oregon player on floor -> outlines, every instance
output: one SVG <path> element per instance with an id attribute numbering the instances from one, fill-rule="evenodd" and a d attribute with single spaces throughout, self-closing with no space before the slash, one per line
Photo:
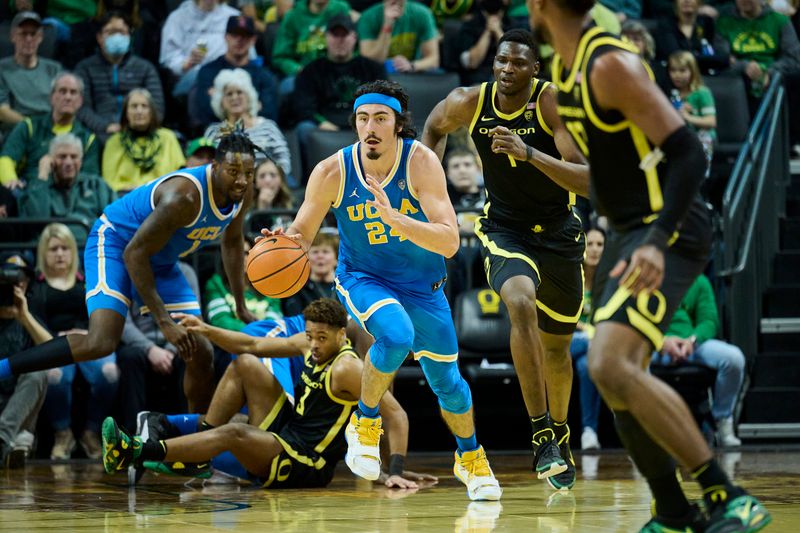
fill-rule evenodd
<path id="1" fill-rule="evenodd" d="M 705 266 L 710 242 L 710 217 L 697 192 L 705 171 L 705 157 L 700 143 L 655 84 L 633 46 L 585 21 L 594 0 L 527 0 L 532 25 L 555 49 L 552 78 L 558 86 L 558 111 L 575 142 L 589 159 L 591 170 L 591 196 L 594 207 L 610 221 L 611 229 L 595 278 L 593 320 L 597 328 L 589 352 L 590 374 L 608 405 L 613 409 L 620 439 L 649 484 L 655 499 L 655 515 L 642 530 L 651 532 L 680 531 L 733 532 L 758 531 L 770 522 L 770 515 L 758 501 L 730 481 L 714 459 L 683 399 L 672 389 L 646 372 L 649 355 L 662 346 L 663 334 L 685 291 Z M 677 481 L 673 456 L 689 470 L 702 488 L 710 523 L 687 501 Z"/>
<path id="2" fill-rule="evenodd" d="M 566 423 L 572 380 L 572 369 L 568 346 L 583 306 L 583 278 L 582 265 L 585 243 L 581 222 L 572 210 L 576 192 L 588 196 L 588 171 L 583 157 L 571 141 L 556 112 L 556 92 L 550 84 L 535 77 L 539 68 L 531 32 L 516 29 L 505 33 L 499 42 L 493 68 L 496 81 L 479 87 L 457 88 L 435 108 L 427 120 L 422 140 L 442 158 L 447 134 L 461 127 L 468 127 L 482 162 L 487 195 L 484 216 L 476 220 L 475 231 L 481 242 L 487 277 L 492 288 L 499 293 L 509 311 L 511 322 L 511 352 L 532 426 L 535 459 L 533 468 L 556 489 L 571 488 L 575 481 L 575 470 L 569 445 L 569 429 Z"/>

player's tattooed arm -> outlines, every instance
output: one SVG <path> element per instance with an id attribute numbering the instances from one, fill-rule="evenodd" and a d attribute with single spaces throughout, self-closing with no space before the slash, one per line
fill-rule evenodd
<path id="1" fill-rule="evenodd" d="M 475 112 L 480 92 L 480 87 L 459 87 L 450 92 L 447 98 L 438 103 L 427 118 L 421 138 L 421 142 L 435 152 L 439 159 L 443 160 L 447 139 L 447 135 L 463 127 L 469 127 Z"/>
<path id="2" fill-rule="evenodd" d="M 177 348 L 180 356 L 189 359 L 197 348 L 196 341 L 187 331 L 172 320 L 156 290 L 155 279 L 149 259 L 161 250 L 177 230 L 191 223 L 196 217 L 201 205 L 200 194 L 194 184 L 182 177 L 174 177 L 160 185 L 155 192 L 155 209 L 143 222 L 125 249 L 123 257 L 127 269 L 133 283 L 144 304 L 149 308 L 151 314 L 167 340 Z"/>
<path id="3" fill-rule="evenodd" d="M 338 197 L 341 179 L 337 153 L 318 163 L 310 175 L 306 188 L 304 200 L 292 224 L 284 231 L 282 227 L 272 231 L 264 228 L 261 232 L 263 236 L 270 236 L 276 234 L 283 234 L 296 241 L 307 251 L 316 235 L 326 215 Z"/>
<path id="4" fill-rule="evenodd" d="M 253 194 L 253 187 L 248 187 L 242 205 L 237 216 L 233 219 L 224 232 L 221 241 L 222 260 L 224 269 L 230 284 L 231 293 L 234 297 L 236 304 L 236 313 L 238 318 L 247 324 L 258 319 L 246 308 L 244 294 L 245 283 L 244 276 L 244 253 L 243 244 L 244 240 L 243 229 L 243 224 L 246 213 L 250 210 Z"/>

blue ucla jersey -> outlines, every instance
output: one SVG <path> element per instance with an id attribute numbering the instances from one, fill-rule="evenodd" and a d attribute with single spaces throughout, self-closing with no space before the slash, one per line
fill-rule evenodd
<path id="1" fill-rule="evenodd" d="M 164 248 L 151 258 L 152 265 L 164 265 L 173 264 L 179 259 L 218 239 L 231 221 L 238 213 L 241 207 L 241 202 L 229 207 L 225 214 L 214 202 L 213 196 L 210 165 L 204 165 L 199 167 L 182 169 L 168 174 L 139 187 L 106 207 L 104 214 L 117 236 L 126 242 L 130 241 L 135 233 L 144 221 L 153 211 L 155 206 L 154 201 L 156 189 L 166 180 L 178 176 L 190 179 L 197 188 L 201 199 L 201 204 L 197 216 L 193 222 L 175 232 Z"/>
<path id="2" fill-rule="evenodd" d="M 338 223 L 340 242 L 337 276 L 361 272 L 385 280 L 394 286 L 406 290 L 429 293 L 439 287 L 445 275 L 445 265 L 443 256 L 423 249 L 384 225 L 380 219 L 377 210 L 365 202 L 374 198 L 366 186 L 365 174 L 360 157 L 359 142 L 338 151 L 341 181 L 337 199 L 332 208 Z M 382 185 L 391 205 L 401 213 L 417 220 L 427 222 L 408 175 L 408 164 L 419 143 L 411 139 L 398 139 L 397 160 Z"/>

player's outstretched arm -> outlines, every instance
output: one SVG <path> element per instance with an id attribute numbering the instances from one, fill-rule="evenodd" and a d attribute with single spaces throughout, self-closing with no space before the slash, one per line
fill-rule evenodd
<path id="1" fill-rule="evenodd" d="M 298 211 L 297 215 L 288 229 L 272 232 L 268 230 L 262 230 L 262 235 L 283 234 L 295 240 L 307 251 L 316 235 L 326 215 L 339 196 L 342 179 L 339 166 L 337 153 L 318 163 L 310 175 L 306 189 L 304 200 Z"/>
<path id="2" fill-rule="evenodd" d="M 238 318 L 247 324 L 258 319 L 246 308 L 244 296 L 245 283 L 244 276 L 244 253 L 243 244 L 244 240 L 243 227 L 245 215 L 249 210 L 252 203 L 253 187 L 248 187 L 239 212 L 224 231 L 221 241 L 222 262 L 230 287 L 231 293 L 234 297 L 236 304 L 236 313 Z"/>
<path id="3" fill-rule="evenodd" d="M 455 212 L 447 194 L 445 176 L 440 162 L 432 151 L 421 145 L 413 154 L 409 163 L 409 186 L 416 192 L 421 208 L 428 220 L 424 222 L 402 214 L 391 206 L 388 197 L 378 181 L 368 175 L 366 179 L 367 187 L 374 196 L 374 200 L 367 200 L 367 204 L 376 209 L 383 223 L 388 225 L 399 234 L 422 248 L 449 258 L 457 252 L 460 242 L 458 226 Z"/>
<path id="4" fill-rule="evenodd" d="M 651 143 L 659 147 L 643 159 L 642 165 L 645 169 L 653 167 L 665 156 L 668 162 L 664 179 L 663 205 L 640 248 L 635 251 L 631 258 L 630 264 L 617 266 L 611 274 L 624 275 L 620 283 L 625 283 L 632 273 L 638 272 L 638 277 L 631 288 L 634 293 L 644 290 L 649 291 L 659 287 L 663 278 L 663 252 L 667 247 L 669 241 L 688 211 L 705 174 L 705 158 L 702 146 L 694 133 L 689 130 L 682 119 L 648 75 L 638 56 L 625 52 L 613 52 L 598 58 L 595 62 L 589 79 L 596 101 L 602 109 L 617 109 L 632 123 L 640 129 Z"/>
<path id="5" fill-rule="evenodd" d="M 155 207 L 151 214 L 145 219 L 125 249 L 123 256 L 126 268 L 139 295 L 167 340 L 177 348 L 180 356 L 184 358 L 190 357 L 196 349 L 195 340 L 186 330 L 175 323 L 171 318 L 156 290 L 155 279 L 149 259 L 162 249 L 177 230 L 191 223 L 196 217 L 201 205 L 200 194 L 195 186 L 186 178 L 174 177 L 159 186 L 155 194 Z"/>
<path id="6" fill-rule="evenodd" d="M 292 357 L 303 353 L 309 348 L 305 333 L 299 333 L 290 337 L 255 337 L 239 332 L 228 330 L 207 324 L 200 317 L 183 313 L 172 313 L 172 317 L 179 321 L 180 325 L 185 327 L 188 331 L 202 335 L 227 352 L 235 354 L 249 353 L 261 357 Z"/>
<path id="7" fill-rule="evenodd" d="M 433 150 L 439 159 L 443 159 L 446 146 L 447 135 L 462 127 L 469 127 L 475 111 L 480 90 L 480 87 L 459 87 L 450 92 L 447 98 L 437 104 L 426 120 L 421 140 L 424 145 Z"/>

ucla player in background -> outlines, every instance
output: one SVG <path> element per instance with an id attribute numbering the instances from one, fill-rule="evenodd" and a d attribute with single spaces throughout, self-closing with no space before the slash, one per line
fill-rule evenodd
<path id="1" fill-rule="evenodd" d="M 552 78 L 558 89 L 558 112 L 575 142 L 589 160 L 591 171 L 591 196 L 594 207 L 608 218 L 611 228 L 594 282 L 592 319 L 597 328 L 589 352 L 589 371 L 603 398 L 615 414 L 615 424 L 621 440 L 650 487 L 655 500 L 654 517 L 643 527 L 642 532 L 701 531 L 708 533 L 756 532 L 769 524 L 770 514 L 757 500 L 732 483 L 715 460 L 685 402 L 675 391 L 647 372 L 650 354 L 661 349 L 663 334 L 688 287 L 704 269 L 710 248 L 711 220 L 698 192 L 707 167 L 702 146 L 657 86 L 635 47 L 593 25 L 587 15 L 594 0 L 527 0 L 532 25 L 555 49 Z M 686 467 L 702 488 L 708 519 L 688 502 L 678 482 L 673 457 Z"/>
<path id="2" fill-rule="evenodd" d="M 108 206 L 93 226 L 85 248 L 86 300 L 89 316 L 88 333 L 63 336 L 0 361 L 0 378 L 100 358 L 112 352 L 119 342 L 130 305 L 141 305 L 143 312 L 150 312 L 167 340 L 177 348 L 179 354 L 187 363 L 184 379 L 184 390 L 191 411 L 204 411 L 213 393 L 212 351 L 209 342 L 191 333 L 171 319 L 170 312 L 179 311 L 200 315 L 201 307 L 177 265 L 179 259 L 220 238 L 223 262 L 235 298 L 238 316 L 248 323 L 254 318 L 245 307 L 243 295 L 244 281 L 243 218 L 252 197 L 255 147 L 243 131 L 234 130 L 221 138 L 212 164 L 173 172 L 138 188 Z"/>
<path id="3" fill-rule="evenodd" d="M 457 366 L 458 347 L 450 308 L 443 291 L 445 279 L 444 256 L 451 257 L 459 247 L 457 219 L 447 196 L 444 172 L 434 153 L 415 141 L 407 110 L 408 96 L 396 82 L 376 81 L 358 87 L 351 120 L 360 140 L 319 163 L 310 176 L 304 202 L 286 233 L 307 249 L 327 212 L 332 209 L 339 223 L 340 247 L 336 281 L 337 294 L 351 316 L 376 339 L 365 360 L 358 409 L 351 417 L 346 432 L 348 450 L 345 460 L 352 472 L 367 479 L 376 479 L 380 473 L 379 439 L 383 431 L 378 406 L 402 363 L 411 352 L 418 361 L 439 401 L 443 418 L 457 439 L 454 473 L 466 486 L 472 500 L 498 500 L 502 492 L 492 472 L 483 449 L 476 441 L 471 393 Z M 263 229 L 265 236 L 274 233 Z"/>
<path id="4" fill-rule="evenodd" d="M 572 362 L 569 353 L 570 340 L 583 307 L 583 259 L 585 243 L 581 222 L 572 210 L 576 193 L 587 197 L 589 174 L 583 157 L 572 142 L 557 114 L 555 87 L 535 77 L 539 68 L 532 33 L 516 28 L 505 33 L 499 41 L 493 65 L 495 81 L 476 87 L 458 88 L 437 105 L 427 120 L 421 141 L 443 158 L 448 133 L 467 126 L 482 162 L 487 198 L 483 216 L 476 221 L 475 231 L 481 243 L 488 281 L 507 306 L 511 322 L 510 348 L 531 424 L 535 472 L 556 489 L 571 488 L 575 482 L 575 467 L 569 443 L 568 410 L 572 381 Z"/>

